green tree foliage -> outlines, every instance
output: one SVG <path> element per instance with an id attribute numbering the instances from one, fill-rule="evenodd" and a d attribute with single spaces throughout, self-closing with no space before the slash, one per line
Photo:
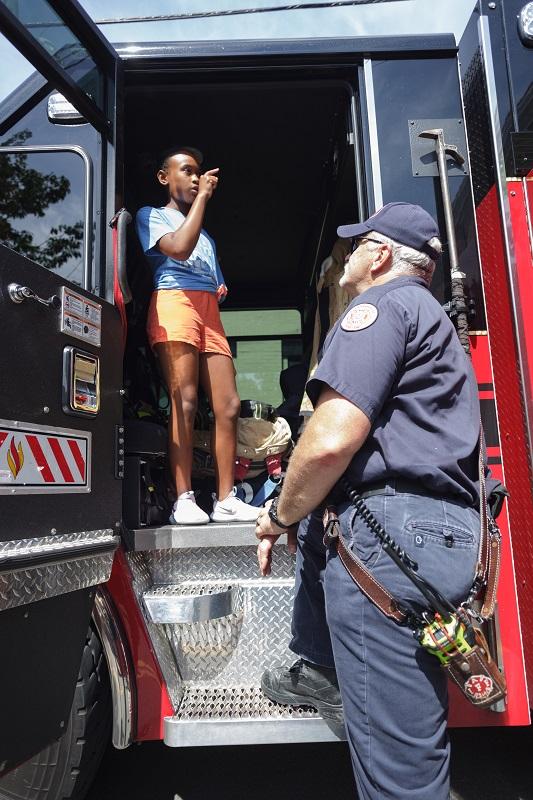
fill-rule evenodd
<path id="1" fill-rule="evenodd" d="M 53 174 L 44 174 L 27 166 L 27 154 L 0 154 L 0 241 L 8 247 L 50 269 L 58 268 L 73 258 L 80 258 L 83 233 L 83 222 L 79 221 L 71 225 L 61 224 L 51 228 L 47 240 L 35 244 L 33 235 L 29 230 L 16 230 L 12 224 L 12 220 L 23 219 L 29 215 L 44 217 L 45 211 L 49 206 L 65 199 L 70 191 L 70 182 L 66 177 Z M 5 147 L 21 145 L 31 136 L 30 130 L 23 130 L 1 143 Z"/>

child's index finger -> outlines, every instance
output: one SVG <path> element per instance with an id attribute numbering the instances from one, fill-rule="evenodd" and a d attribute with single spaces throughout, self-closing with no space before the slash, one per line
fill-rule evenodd
<path id="1" fill-rule="evenodd" d="M 220 171 L 219 168 L 215 168 L 208 170 L 203 174 L 208 176 L 210 175 L 214 175 L 214 174 L 219 172 Z"/>

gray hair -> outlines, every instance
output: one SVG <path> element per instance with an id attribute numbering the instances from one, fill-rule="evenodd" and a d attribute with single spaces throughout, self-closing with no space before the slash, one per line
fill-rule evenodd
<path id="1" fill-rule="evenodd" d="M 435 261 L 430 256 L 425 253 L 400 243 L 378 232 L 372 231 L 370 235 L 381 243 L 389 245 L 392 251 L 392 262 L 390 271 L 394 273 L 412 275 L 422 278 L 428 286 L 432 279 L 435 268 Z M 439 237 L 434 237 L 428 241 L 428 245 L 440 254 L 442 250 L 442 245 Z M 377 249 L 378 245 L 370 241 L 368 244 L 369 249 Z"/>

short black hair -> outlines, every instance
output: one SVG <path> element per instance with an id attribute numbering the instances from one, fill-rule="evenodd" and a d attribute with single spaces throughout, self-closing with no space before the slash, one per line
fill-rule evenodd
<path id="1" fill-rule="evenodd" d="M 197 148 L 188 146 L 178 146 L 165 150 L 161 155 L 159 169 L 165 171 L 167 168 L 169 159 L 175 155 L 182 153 L 190 155 L 201 165 L 203 161 L 203 154 Z"/>

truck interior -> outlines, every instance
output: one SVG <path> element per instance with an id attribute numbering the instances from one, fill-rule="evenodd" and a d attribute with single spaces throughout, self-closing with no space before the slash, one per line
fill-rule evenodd
<path id="1" fill-rule="evenodd" d="M 204 153 L 203 168 L 220 167 L 220 185 L 207 210 L 205 226 L 214 240 L 229 293 L 221 312 L 236 364 L 238 389 L 242 400 L 250 399 L 278 407 L 288 398 L 280 387 L 280 371 L 294 366 L 299 390 L 303 390 L 313 338 L 317 302 L 322 320 L 322 339 L 329 328 L 327 288 L 317 299 L 316 283 L 321 265 L 335 244 L 337 224 L 357 219 L 354 134 L 351 120 L 354 89 L 347 81 L 335 79 L 277 81 L 266 75 L 262 80 L 179 85 L 172 74 L 128 81 L 125 99 L 125 205 L 133 215 L 143 205 L 164 205 L 168 198 L 156 179 L 160 154 L 175 145 L 194 146 Z M 147 375 L 157 383 L 157 368 L 145 341 L 144 326 L 151 289 L 151 277 L 132 224 L 129 231 L 128 276 L 133 298 L 129 308 L 126 380 L 134 415 L 155 401 L 146 395 Z M 164 388 L 159 387 L 159 410 L 164 415 Z"/>
<path id="2" fill-rule="evenodd" d="M 235 362 L 240 397 L 278 410 L 295 388 L 283 379 L 291 367 L 302 394 L 313 343 L 317 307 L 324 338 L 330 324 L 328 290 L 317 295 L 317 276 L 337 239 L 336 226 L 359 217 L 356 141 L 352 120 L 356 89 L 343 78 L 278 80 L 274 74 L 250 77 L 240 70 L 238 79 L 203 82 L 200 75 L 184 85 L 170 72 L 126 75 L 124 130 L 125 164 L 125 206 L 133 216 L 142 205 L 163 205 L 168 201 L 156 178 L 161 153 L 176 145 L 193 146 L 203 151 L 205 168 L 220 167 L 220 185 L 206 212 L 205 228 L 214 239 L 229 293 L 221 312 Z M 150 634 L 159 649 L 163 673 L 178 715 L 168 719 L 164 739 L 171 746 L 192 745 L 214 739 L 229 742 L 217 720 L 235 716 L 244 724 L 232 728 L 232 742 L 268 741 L 273 719 L 289 736 L 336 740 L 341 733 L 328 727 L 311 709 L 288 710 L 268 701 L 258 686 L 265 660 L 287 660 L 294 564 L 286 548 L 278 548 L 274 582 L 257 577 L 253 524 L 170 527 L 168 499 L 161 496 L 166 466 L 165 391 L 159 379 L 157 365 L 146 342 L 145 319 L 153 283 L 132 224 L 128 232 L 128 280 L 133 298 L 128 307 L 128 336 L 125 360 L 125 446 L 124 519 L 132 552 L 128 556 L 134 587 L 146 608 Z M 193 488 L 201 490 L 197 501 L 207 509 L 213 485 L 203 485 L 193 469 Z M 264 480 L 265 461 L 262 476 L 249 473 L 246 481 Z M 196 420 L 202 425 L 202 398 Z M 297 437 L 299 397 L 293 439 Z M 150 576 L 144 584 L 139 569 Z M 182 614 L 186 602 L 193 612 Z"/>

